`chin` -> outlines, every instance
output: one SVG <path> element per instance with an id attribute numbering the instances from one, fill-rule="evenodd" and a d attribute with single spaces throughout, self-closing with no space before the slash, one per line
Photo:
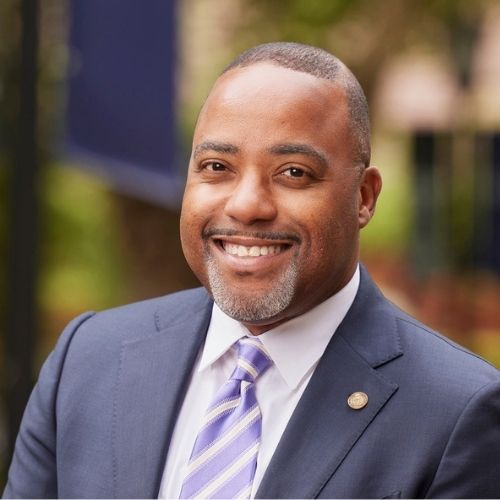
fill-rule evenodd
<path id="1" fill-rule="evenodd" d="M 238 321 L 248 323 L 262 322 L 280 316 L 290 305 L 295 297 L 297 277 L 297 272 L 295 266 L 291 266 L 283 275 L 273 282 L 272 286 L 257 294 L 254 289 L 248 293 L 242 293 L 242 286 L 231 286 L 227 281 L 223 280 L 217 268 L 209 265 L 208 272 L 209 289 L 218 307 L 229 316 Z"/>

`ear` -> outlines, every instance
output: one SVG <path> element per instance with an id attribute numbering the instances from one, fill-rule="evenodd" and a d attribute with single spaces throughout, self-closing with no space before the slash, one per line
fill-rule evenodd
<path id="1" fill-rule="evenodd" d="M 359 207 L 358 214 L 359 228 L 365 227 L 371 219 L 375 211 L 376 203 L 382 187 L 382 179 L 379 170 L 373 166 L 365 168 L 360 182 L 359 195 Z"/>

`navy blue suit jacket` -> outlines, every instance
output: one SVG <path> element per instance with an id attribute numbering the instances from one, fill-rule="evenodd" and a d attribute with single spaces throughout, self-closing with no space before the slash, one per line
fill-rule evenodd
<path id="1" fill-rule="evenodd" d="M 260 485 L 257 496 L 271 498 L 305 498 L 316 497 L 359 498 L 437 497 L 458 498 L 500 497 L 500 374 L 494 367 L 432 331 L 387 302 L 363 270 L 356 300 L 332 339 L 290 421 Z M 157 496 L 172 432 L 186 390 L 192 367 L 206 334 L 212 303 L 204 289 L 197 289 L 104 312 L 82 315 L 68 326 L 42 370 L 24 416 L 4 495 L 10 497 L 148 498 Z M 356 411 L 346 404 L 349 394 L 361 390 L 370 397 L 367 406 Z"/>

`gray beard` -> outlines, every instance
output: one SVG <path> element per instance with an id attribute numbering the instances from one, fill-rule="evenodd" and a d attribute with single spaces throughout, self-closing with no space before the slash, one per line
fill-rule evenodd
<path id="1" fill-rule="evenodd" d="M 264 320 L 272 318 L 284 311 L 290 304 L 294 296 L 298 274 L 297 266 L 294 259 L 290 265 L 275 282 L 272 290 L 257 297 L 248 298 L 238 295 L 236 290 L 231 290 L 221 278 L 217 265 L 214 259 L 209 255 L 207 261 L 207 267 L 210 289 L 215 302 L 222 311 L 237 321 L 250 323 Z"/>

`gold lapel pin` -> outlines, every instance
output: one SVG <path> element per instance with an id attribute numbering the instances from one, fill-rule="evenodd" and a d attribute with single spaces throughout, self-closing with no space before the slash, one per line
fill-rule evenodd
<path id="1" fill-rule="evenodd" d="M 368 403 L 368 397 L 366 393 L 362 392 L 354 392 L 348 397 L 347 402 L 348 406 L 354 410 L 358 410 L 364 408 Z"/>

